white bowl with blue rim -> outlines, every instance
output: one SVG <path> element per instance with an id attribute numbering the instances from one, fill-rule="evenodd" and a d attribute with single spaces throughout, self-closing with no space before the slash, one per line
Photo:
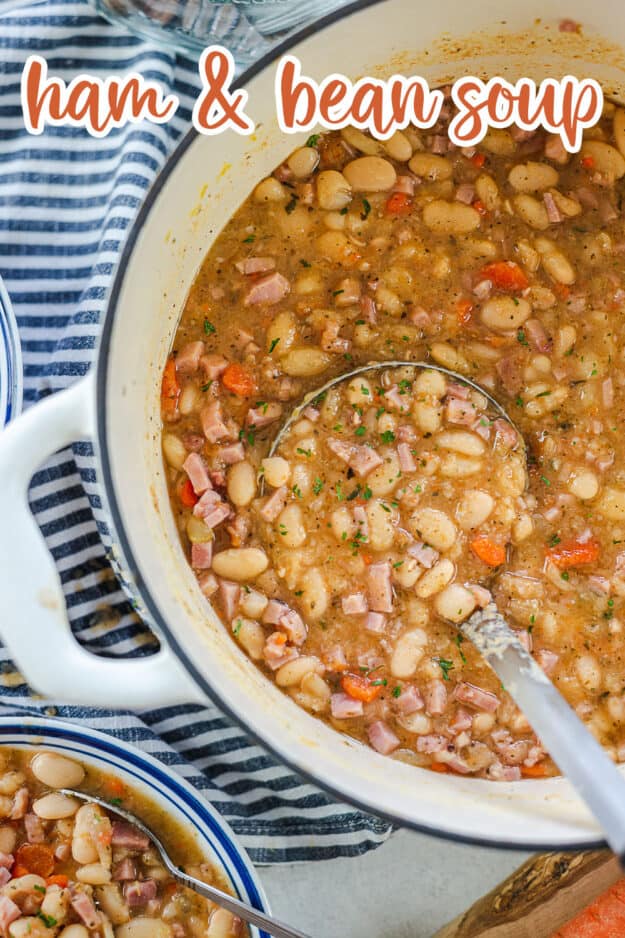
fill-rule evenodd
<path id="1" fill-rule="evenodd" d="M 8 294 L 0 277 L 0 429 L 21 412 L 23 387 L 22 382 L 22 362 L 19 335 L 15 319 Z"/>
<path id="2" fill-rule="evenodd" d="M 266 897 L 250 860 L 227 823 L 191 785 L 171 769 L 150 755 L 118 739 L 87 727 L 59 720 L 30 717 L 2 717 L 0 721 L 0 746 L 36 750 L 43 748 L 74 758 L 84 764 L 114 775 L 129 787 L 153 802 L 194 836 L 203 855 L 219 871 L 235 896 L 264 912 L 270 912 Z M 269 934 L 249 925 L 251 938 L 269 938 Z"/>

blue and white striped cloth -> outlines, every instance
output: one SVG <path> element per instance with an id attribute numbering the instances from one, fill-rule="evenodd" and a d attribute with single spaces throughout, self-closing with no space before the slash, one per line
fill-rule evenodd
<path id="1" fill-rule="evenodd" d="M 107 291 L 125 234 L 153 178 L 181 134 L 188 128 L 197 84 L 196 65 L 130 35 L 98 18 L 86 1 L 61 0 L 10 9 L 3 13 L 0 0 L 0 271 L 11 296 L 20 328 L 25 368 L 24 406 L 65 387 L 88 370 L 92 362 Z M 96 727 L 132 741 L 173 766 L 201 789 L 232 825 L 257 863 L 301 861 L 359 854 L 379 844 L 389 834 L 388 824 L 333 802 L 277 764 L 214 708 L 193 706 L 123 714 L 56 705 L 48 708 L 31 695 L 5 649 L 0 649 L 0 714 L 48 712 Z M 56 561 L 64 585 L 72 626 L 78 638 L 93 651 L 112 655 L 147 654 L 153 642 L 112 573 L 99 536 L 94 490 L 94 463 L 89 445 L 81 443 L 54 456 L 33 479 L 30 502 Z M 180 108 L 170 124 L 126 126 L 98 141 L 77 128 L 49 128 L 38 138 L 25 133 L 19 99 L 21 73 L 26 55 L 37 52 L 47 57 L 50 71 L 68 81 L 80 71 L 102 76 L 135 69 L 180 96 Z"/>

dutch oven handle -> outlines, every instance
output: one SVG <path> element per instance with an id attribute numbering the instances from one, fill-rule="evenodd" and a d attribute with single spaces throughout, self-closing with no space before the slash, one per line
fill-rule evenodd
<path id="1" fill-rule="evenodd" d="M 94 655 L 80 646 L 71 632 L 60 577 L 28 504 L 28 487 L 33 474 L 50 455 L 75 441 L 93 437 L 95 398 L 91 373 L 65 390 L 50 396 L 31 408 L 0 432 L 0 630 L 16 663 L 29 685 L 44 696 L 59 701 L 111 708 L 130 709 L 152 708 L 203 700 L 201 692 L 163 641 L 158 652 L 150 656 L 128 659 L 115 659 Z"/>

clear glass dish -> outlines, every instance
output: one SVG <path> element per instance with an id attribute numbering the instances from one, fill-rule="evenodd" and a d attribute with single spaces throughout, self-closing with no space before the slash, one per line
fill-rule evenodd
<path id="1" fill-rule="evenodd" d="M 18 330 L 8 294 L 0 277 L 0 429 L 20 413 L 22 407 L 23 385 L 23 378 L 21 348 Z"/>
<path id="2" fill-rule="evenodd" d="M 188 54 L 197 55 L 208 45 L 215 43 L 223 45 L 231 51 L 239 71 L 256 61 L 274 45 L 294 30 L 302 27 L 337 9 L 347 6 L 352 0 L 91 0 L 99 13 L 112 22 L 125 27 L 140 35 Z"/>

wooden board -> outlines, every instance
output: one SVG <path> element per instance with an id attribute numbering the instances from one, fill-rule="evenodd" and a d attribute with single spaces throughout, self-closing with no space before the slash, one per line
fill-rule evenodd
<path id="1" fill-rule="evenodd" d="M 507 879 L 451 923 L 438 932 L 434 938 L 547 938 L 624 875 L 615 857 L 607 850 L 582 853 L 557 853 L 541 854 L 529 860 Z"/>

